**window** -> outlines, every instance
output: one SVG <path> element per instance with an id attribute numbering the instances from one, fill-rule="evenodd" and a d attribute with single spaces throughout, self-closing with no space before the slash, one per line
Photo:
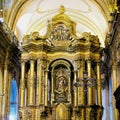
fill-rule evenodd
<path id="1" fill-rule="evenodd" d="M 18 118 L 18 91 L 17 84 L 15 79 L 13 79 L 11 83 L 10 96 L 10 110 L 8 119 L 11 120 L 17 120 Z"/>

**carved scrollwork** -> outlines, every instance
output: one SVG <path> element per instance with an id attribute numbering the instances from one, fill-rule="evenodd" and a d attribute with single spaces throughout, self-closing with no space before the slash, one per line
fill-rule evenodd
<path id="1" fill-rule="evenodd" d="M 116 56 L 117 58 L 117 62 L 120 62 L 120 45 L 117 50 Z"/>
<path id="2" fill-rule="evenodd" d="M 61 24 L 59 24 L 59 25 L 55 27 L 55 29 L 51 31 L 50 35 L 50 39 L 53 40 L 69 40 L 70 36 L 70 32 L 66 27 L 65 25 Z"/>
<path id="3" fill-rule="evenodd" d="M 26 112 L 26 116 L 27 120 L 32 120 L 32 111 L 31 110 L 27 110 Z"/>
<path id="4" fill-rule="evenodd" d="M 21 111 L 19 111 L 19 116 L 20 120 L 23 120 L 23 115 Z"/>

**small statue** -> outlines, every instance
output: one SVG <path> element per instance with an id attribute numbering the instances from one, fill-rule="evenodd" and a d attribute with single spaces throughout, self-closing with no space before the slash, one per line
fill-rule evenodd
<path id="1" fill-rule="evenodd" d="M 62 76 L 58 78 L 58 83 L 59 81 L 57 89 L 54 91 L 60 95 L 65 93 L 67 90 L 67 82 L 63 76 Z"/>
<path id="2" fill-rule="evenodd" d="M 56 100 L 59 101 L 66 101 L 67 99 L 67 93 L 68 89 L 67 80 L 66 81 L 65 77 L 62 76 L 58 78 L 57 81 L 57 85 L 55 90 L 56 96 Z"/>
<path id="3" fill-rule="evenodd" d="M 55 74 L 55 79 L 56 83 L 54 92 L 55 92 L 55 98 L 57 102 L 63 102 L 67 101 L 67 97 L 68 87 L 68 80 L 67 73 L 67 69 L 66 69 L 62 67 L 59 68 L 54 71 L 56 71 Z"/>

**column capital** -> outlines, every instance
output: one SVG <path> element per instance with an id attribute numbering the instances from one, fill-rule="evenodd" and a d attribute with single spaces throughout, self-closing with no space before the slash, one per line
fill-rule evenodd
<path id="1" fill-rule="evenodd" d="M 78 72 L 76 71 L 78 70 L 73 70 L 74 73 Z"/>
<path id="2" fill-rule="evenodd" d="M 97 64 L 95 65 L 100 66 L 101 64 L 101 62 L 100 61 L 96 61 Z"/>
<path id="3" fill-rule="evenodd" d="M 42 69 L 46 70 L 44 69 L 46 69 L 46 65 L 43 64 L 41 65 Z"/>
<path id="4" fill-rule="evenodd" d="M 90 57 L 85 59 L 87 62 L 91 62 L 92 60 Z"/>
<path id="5" fill-rule="evenodd" d="M 8 65 L 11 61 L 9 57 L 5 57 L 7 58 L 3 61 L 5 66 Z"/>
<path id="6" fill-rule="evenodd" d="M 33 58 L 28 59 L 31 61 L 35 61 L 37 59 Z"/>
<path id="7" fill-rule="evenodd" d="M 25 88 L 25 84 L 23 80 L 21 78 L 20 83 L 20 89 L 24 89 Z"/>
<path id="8" fill-rule="evenodd" d="M 87 63 L 91 63 L 92 60 L 89 58 L 87 59 L 86 60 Z"/>
<path id="9" fill-rule="evenodd" d="M 22 59 L 21 58 L 20 63 L 26 63 L 27 60 L 26 59 Z"/>
<path id="10" fill-rule="evenodd" d="M 4 96 L 4 92 L 3 94 L 0 94 L 0 97 Z"/>
<path id="11" fill-rule="evenodd" d="M 101 60 L 95 60 L 96 63 L 101 63 Z"/>
<path id="12" fill-rule="evenodd" d="M 49 72 L 48 68 L 47 70 L 46 68 L 45 72 Z"/>
<path id="13" fill-rule="evenodd" d="M 114 62 L 112 65 L 112 69 L 116 69 L 117 67 L 117 62 Z"/>

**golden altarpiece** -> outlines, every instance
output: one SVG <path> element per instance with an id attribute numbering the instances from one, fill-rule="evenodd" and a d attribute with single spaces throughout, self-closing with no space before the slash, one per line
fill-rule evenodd
<path id="1" fill-rule="evenodd" d="M 46 36 L 40 36 L 38 32 L 35 32 L 25 36 L 23 42 L 22 46 L 21 61 L 21 75 L 19 91 L 19 115 L 21 120 L 101 120 L 102 118 L 103 109 L 102 105 L 101 88 L 100 65 L 101 53 L 102 49 L 100 45 L 98 37 L 85 32 L 80 36 L 76 36 L 76 23 L 70 20 L 70 18 L 64 13 L 65 11 L 63 6 L 60 7 L 60 12 L 58 15 L 54 16 L 52 20 L 48 20 L 47 31 Z"/>

